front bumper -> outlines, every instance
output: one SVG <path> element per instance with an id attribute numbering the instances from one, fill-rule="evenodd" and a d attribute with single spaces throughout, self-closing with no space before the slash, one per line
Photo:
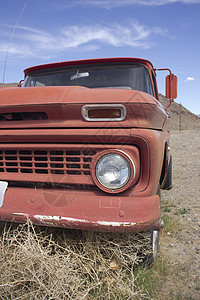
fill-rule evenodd
<path id="1" fill-rule="evenodd" d="M 4 197 L 3 204 L 0 210 L 0 220 L 23 223 L 30 219 L 34 224 L 50 226 L 77 229 L 115 231 L 132 231 L 134 232 L 146 230 L 157 225 L 160 215 L 160 199 L 158 195 L 144 197 L 134 196 L 125 197 L 113 195 L 100 194 L 93 191 L 84 191 L 64 189 L 25 188 L 19 187 L 8 187 Z"/>

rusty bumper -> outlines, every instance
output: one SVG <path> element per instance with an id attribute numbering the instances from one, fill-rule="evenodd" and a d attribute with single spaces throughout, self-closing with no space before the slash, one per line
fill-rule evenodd
<path id="1" fill-rule="evenodd" d="M 143 197 L 125 197 L 100 195 L 94 192 L 71 190 L 62 190 L 35 188 L 7 187 L 0 211 L 0 220 L 15 222 L 26 222 L 28 218 L 35 224 L 49 226 L 80 229 L 116 231 L 140 231 L 148 229 L 152 227 L 158 222 L 160 215 L 160 199 L 158 195 Z"/>

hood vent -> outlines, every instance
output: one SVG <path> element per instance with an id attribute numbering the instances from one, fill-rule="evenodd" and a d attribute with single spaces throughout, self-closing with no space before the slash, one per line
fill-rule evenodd
<path id="1" fill-rule="evenodd" d="M 106 104 L 100 105 L 102 104 L 98 104 L 96 105 L 87 105 L 83 106 L 81 110 L 83 118 L 87 121 L 122 121 L 125 119 L 126 115 L 126 109 L 124 105 L 118 104 Z"/>
<path id="2" fill-rule="evenodd" d="M 13 112 L 9 113 L 1 113 L 0 116 L 0 121 L 16 121 L 33 120 L 47 120 L 48 118 L 47 114 L 44 112 Z"/>

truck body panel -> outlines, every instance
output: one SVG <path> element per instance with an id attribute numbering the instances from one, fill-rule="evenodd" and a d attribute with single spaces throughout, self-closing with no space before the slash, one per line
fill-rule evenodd
<path id="1" fill-rule="evenodd" d="M 170 133 L 168 115 L 159 101 L 155 76 L 155 72 L 151 63 L 147 60 L 132 58 L 109 58 L 57 63 L 32 67 L 25 70 L 25 82 L 24 87 L 1 89 L 0 94 L 0 182 L 7 182 L 8 186 L 2 201 L 0 209 L 0 220 L 19 222 L 26 222 L 27 218 L 36 224 L 71 228 L 114 231 L 139 231 L 151 228 L 159 228 L 160 216 L 160 200 L 158 189 L 161 183 L 161 178 L 165 178 L 170 155 L 168 146 Z M 116 75 L 117 86 L 110 86 L 110 82 L 115 83 L 115 64 L 117 74 L 121 72 L 127 75 L 130 84 L 130 74 L 139 74 L 144 80 L 144 86 L 149 92 L 141 90 L 141 83 L 139 79 L 138 91 L 126 86 L 121 86 L 119 82 L 120 76 Z M 57 78 L 68 78 L 68 86 L 61 86 Z M 48 85 L 53 82 L 53 86 Z"/>

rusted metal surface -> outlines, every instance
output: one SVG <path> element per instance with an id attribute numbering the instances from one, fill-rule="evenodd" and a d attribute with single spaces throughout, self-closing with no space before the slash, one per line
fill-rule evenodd
<path id="1" fill-rule="evenodd" d="M 0 90 L 0 184 L 1 195 L 0 202 L 0 220 L 19 222 L 26 222 L 28 217 L 33 223 L 42 225 L 84 229 L 116 231 L 138 231 L 148 229 L 152 227 L 156 229 L 160 228 L 160 199 L 157 193 L 162 174 L 163 179 L 167 176 L 161 173 L 167 172 L 169 159 L 168 143 L 170 133 L 168 129 L 169 123 L 167 114 L 159 101 L 155 77 L 155 71 L 151 63 L 145 60 L 133 58 L 105 59 L 58 63 L 33 67 L 25 70 L 25 75 L 40 70 L 56 69 L 87 64 L 130 62 L 136 62 L 144 65 L 149 71 L 149 77 L 152 82 L 152 88 L 153 96 L 141 91 L 118 89 L 94 89 L 78 86 L 53 86 L 4 89 Z M 121 158 L 128 164 L 127 179 L 123 185 L 114 189 L 105 186 L 100 182 L 96 172 L 98 161 L 108 154 Z M 98 109 L 85 117 L 83 112 L 84 107 Z M 105 112 L 106 108 L 113 109 L 112 113 Z M 119 112 L 119 106 L 124 108 Z M 111 115 L 113 120 L 108 119 Z"/>
<path id="2" fill-rule="evenodd" d="M 155 224 L 160 215 L 160 201 L 159 196 L 136 197 L 107 196 L 104 194 L 99 195 L 94 191 L 62 190 L 57 189 L 51 190 L 39 188 L 32 189 L 30 188 L 24 188 L 10 187 L 5 194 L 3 205 L 0 211 L 0 220 L 5 220 L 19 222 L 26 222 L 27 218 L 31 220 L 36 224 L 61 227 L 83 229 L 121 231 L 135 231 L 147 229 Z"/>
<path id="3" fill-rule="evenodd" d="M 23 112 L 39 112 L 44 113 L 49 117 L 46 119 L 25 119 L 20 122 L 15 120 L 9 121 L 2 119 L 0 123 L 1 128 L 65 128 L 69 127 L 84 128 L 82 127 L 91 128 L 105 126 L 105 121 L 99 122 L 89 122 L 84 119 L 81 112 L 82 107 L 86 104 L 96 103 L 122 104 L 125 106 L 127 111 L 126 118 L 120 122 L 109 122 L 108 127 L 132 127 L 147 128 L 162 129 L 167 118 L 165 111 L 159 101 L 155 99 L 146 93 L 132 90 L 124 90 L 102 89 L 100 92 L 99 89 L 89 89 L 82 87 L 59 87 L 37 87 L 5 89 L 1 90 L 1 111 L 0 116 L 3 115 L 15 114 Z M 18 104 L 16 106 L 16 100 Z"/>

